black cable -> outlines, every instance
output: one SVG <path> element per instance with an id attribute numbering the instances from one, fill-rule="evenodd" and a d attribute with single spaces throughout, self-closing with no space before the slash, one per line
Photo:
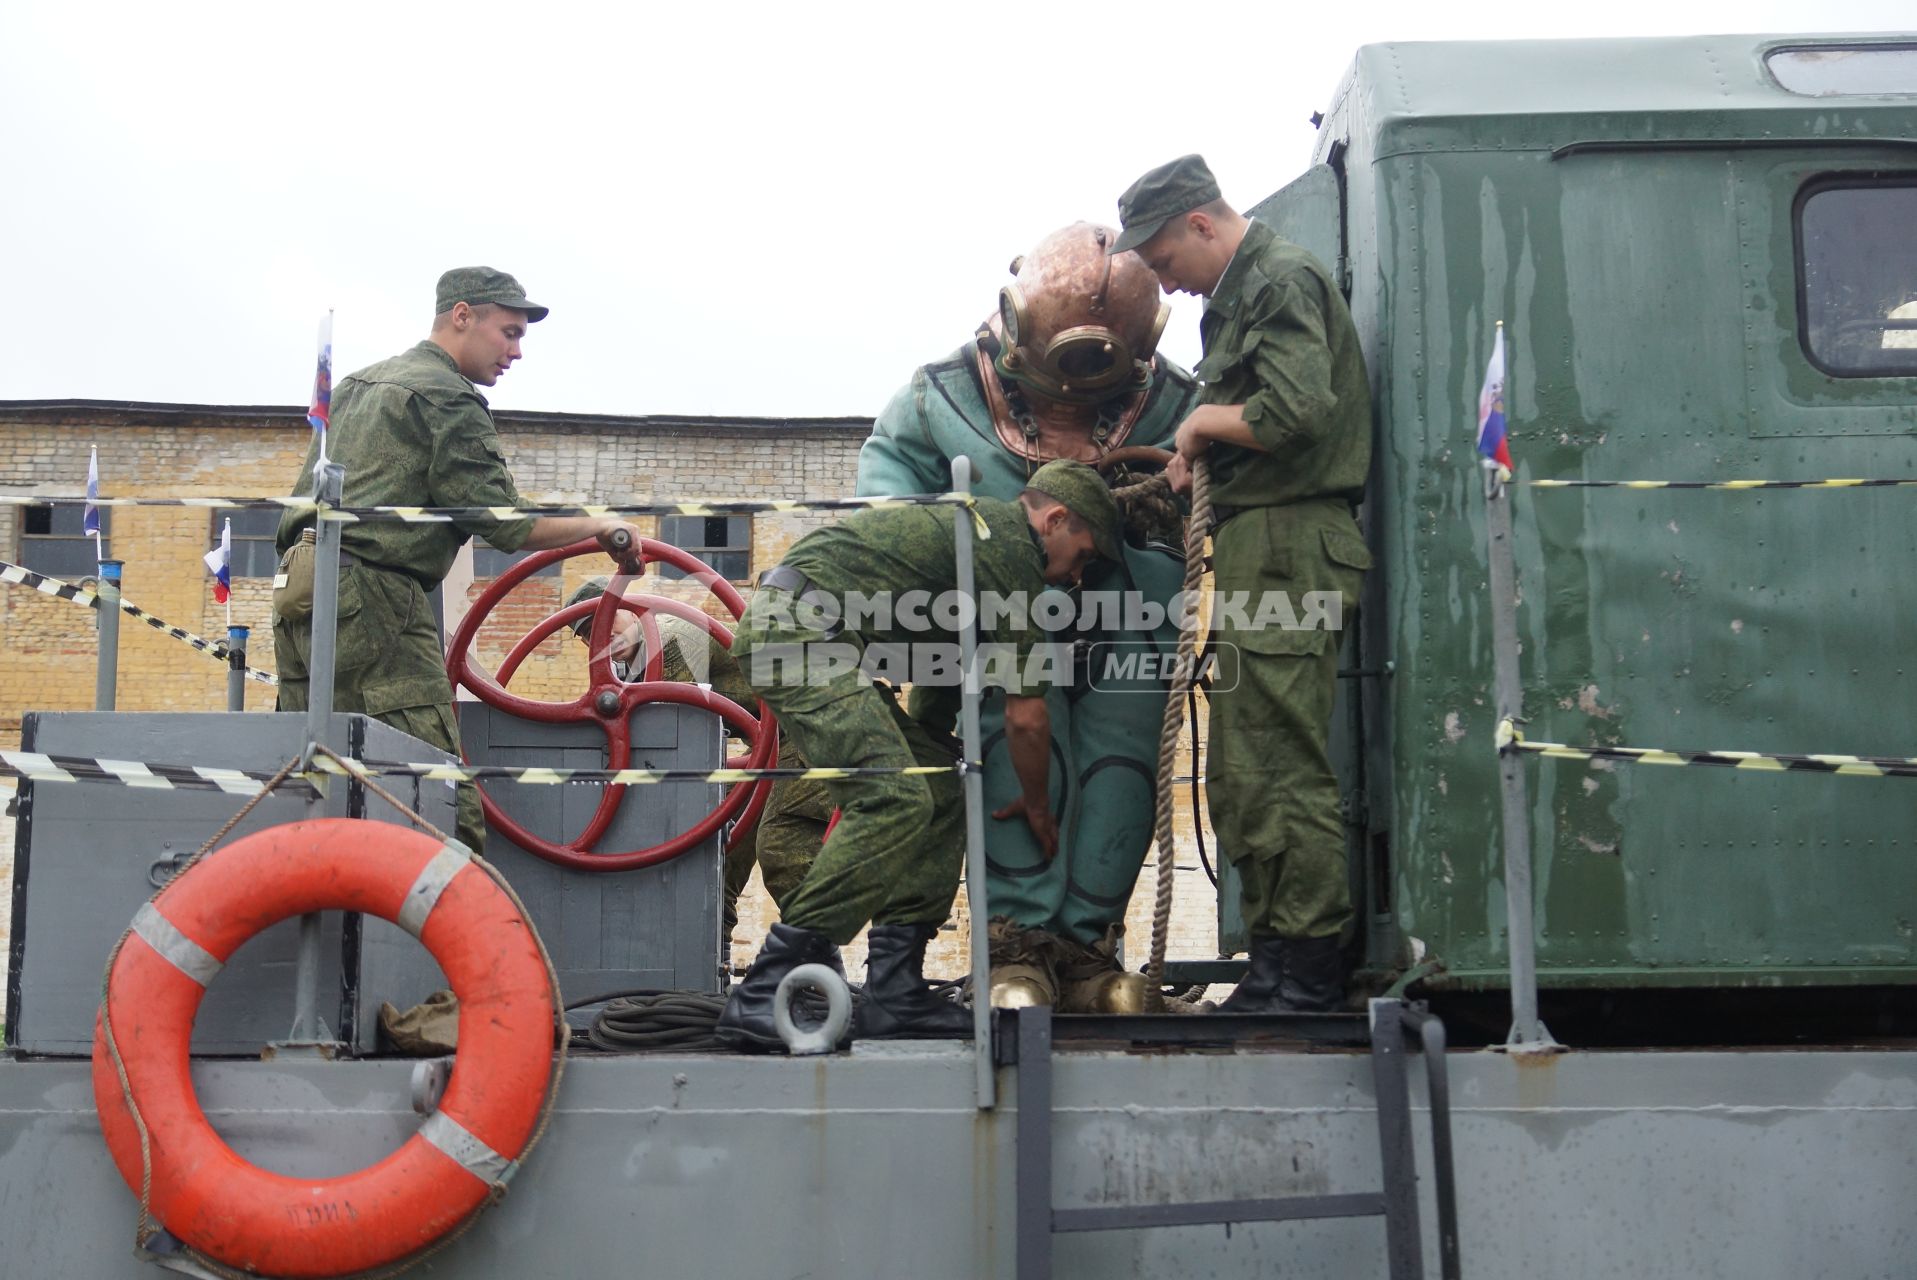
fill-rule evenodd
<path id="1" fill-rule="evenodd" d="M 595 1017 L 586 1037 L 593 1046 L 609 1051 L 721 1051 L 726 1048 L 713 1032 L 725 1004 L 725 996 L 702 992 L 666 991 L 613 998 Z"/>
<path id="2" fill-rule="evenodd" d="M 1192 727 L 1192 753 L 1193 765 L 1190 777 L 1192 815 L 1197 851 L 1203 868 L 1215 889 L 1219 886 L 1219 879 L 1213 864 L 1209 858 L 1203 833 L 1204 825 L 1200 806 L 1199 781 L 1201 774 L 1199 736 L 1196 731 L 1197 717 L 1196 690 L 1195 685 L 1187 690 L 1188 704 L 1188 719 Z"/>

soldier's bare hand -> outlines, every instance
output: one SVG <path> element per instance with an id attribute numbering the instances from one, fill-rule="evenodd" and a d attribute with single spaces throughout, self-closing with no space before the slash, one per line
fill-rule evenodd
<path id="1" fill-rule="evenodd" d="M 1058 849 L 1058 830 L 1056 818 L 1048 808 L 1031 808 L 1022 797 L 993 812 L 994 819 L 1006 820 L 1015 816 L 1023 818 L 1048 861 L 1055 857 Z"/>
<path id="2" fill-rule="evenodd" d="M 1192 485 L 1191 464 L 1183 454 L 1175 454 L 1166 466 L 1163 474 L 1169 483 L 1173 492 L 1181 494 L 1189 492 Z"/>
<path id="3" fill-rule="evenodd" d="M 594 535 L 602 550 L 617 563 L 623 573 L 636 575 L 643 571 L 643 562 L 640 550 L 640 533 L 636 526 L 622 521 L 609 520 Z"/>
<path id="4" fill-rule="evenodd" d="M 1201 418 L 1208 406 L 1201 406 L 1181 423 L 1175 435 L 1174 446 L 1177 457 L 1188 461 L 1202 455 L 1209 447 L 1210 439 L 1200 431 Z"/>

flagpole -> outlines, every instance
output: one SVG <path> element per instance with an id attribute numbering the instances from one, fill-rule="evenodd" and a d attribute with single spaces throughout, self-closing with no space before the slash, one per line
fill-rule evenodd
<path id="1" fill-rule="evenodd" d="M 1547 1051 L 1559 1047 L 1538 1016 L 1531 849 L 1527 795 L 1522 761 L 1517 753 L 1504 751 L 1498 742 L 1502 808 L 1502 829 L 1512 1023 L 1505 1046 L 1513 1052 Z M 1512 473 L 1493 457 L 1483 458 L 1487 522 L 1495 691 L 1500 739 L 1503 725 L 1522 721 L 1522 688 L 1516 616 L 1517 594 L 1509 484 Z M 1497 325 L 1497 355 L 1503 354 L 1503 324 Z"/>

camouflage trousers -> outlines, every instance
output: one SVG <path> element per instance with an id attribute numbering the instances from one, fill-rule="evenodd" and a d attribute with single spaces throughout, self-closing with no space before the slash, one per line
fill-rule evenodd
<path id="1" fill-rule="evenodd" d="M 438 627 L 423 587 L 409 575 L 358 563 L 340 568 L 333 704 L 335 712 L 361 712 L 455 756 L 460 753 L 459 735 Z M 311 643 L 310 620 L 290 623 L 275 617 L 274 634 L 279 679 L 277 710 L 302 711 L 307 708 Z M 484 850 L 484 819 L 476 787 L 469 782 L 458 785 L 457 838 L 477 853 Z"/>
<path id="2" fill-rule="evenodd" d="M 956 773 L 933 776 L 890 774 L 824 782 L 827 799 L 842 811 L 841 820 L 794 892 L 781 905 L 784 924 L 819 932 L 843 946 L 867 923 L 938 925 L 949 915 L 963 863 L 963 811 Z M 793 621 L 791 596 L 783 590 L 761 587 L 742 618 L 733 652 L 753 687 L 773 710 L 792 745 L 815 766 L 902 768 L 917 764 L 950 765 L 951 752 L 905 713 L 895 697 L 854 670 L 807 673 L 801 656 L 805 645 L 825 637 Z"/>
<path id="3" fill-rule="evenodd" d="M 749 882 L 755 864 L 759 869 L 764 887 L 781 911 L 807 875 L 820 850 L 834 806 L 825 783 L 814 780 L 779 781 L 772 787 L 758 824 L 742 839 L 728 842 L 725 855 L 725 924 L 728 932 L 738 924 L 737 900 Z M 777 762 L 783 768 L 805 768 L 807 763 L 787 736 Z"/>
<path id="4" fill-rule="evenodd" d="M 1209 814 L 1222 852 L 1241 877 L 1244 920 L 1252 934 L 1304 938 L 1339 935 L 1352 917 L 1340 791 L 1328 750 L 1342 632 L 1324 629 L 1242 628 L 1222 625 L 1215 633 L 1217 658 L 1211 695 L 1207 774 Z M 1308 591 L 1340 594 L 1343 631 L 1355 628 L 1362 568 L 1347 561 L 1365 558 L 1348 510 L 1340 503 L 1301 508 L 1255 509 L 1234 517 L 1215 534 L 1215 588 L 1218 593 L 1281 591 L 1300 601 Z"/>

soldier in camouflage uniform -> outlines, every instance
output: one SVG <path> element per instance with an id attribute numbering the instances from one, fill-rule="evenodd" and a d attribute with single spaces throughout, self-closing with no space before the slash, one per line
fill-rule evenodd
<path id="1" fill-rule="evenodd" d="M 527 326 L 544 318 L 550 309 L 530 302 L 514 277 L 489 267 L 451 269 L 439 278 L 430 337 L 403 354 L 348 375 L 333 390 L 327 454 L 345 468 L 344 506 L 419 505 L 454 507 L 521 506 L 486 400 L 474 384 L 490 386 L 517 360 Z M 617 530 L 638 546 L 638 530 L 622 521 L 598 517 L 543 517 L 503 520 L 474 515 L 445 523 L 352 522 L 342 531 L 333 702 L 335 711 L 363 712 L 450 753 L 461 750 L 441 639 L 426 594 L 445 578 L 462 543 L 477 535 L 499 550 L 545 549 L 595 537 L 610 556 Z M 307 708 L 311 615 L 283 618 L 276 606 L 274 625 L 281 712 Z M 483 816 L 476 789 L 469 782 L 459 786 L 458 838 L 477 852 L 484 842 Z M 276 542 L 283 555 L 299 541 L 314 513 L 289 511 L 279 525 Z M 294 493 L 309 494 L 319 446 L 317 439 L 306 458 Z"/>
<path id="2" fill-rule="evenodd" d="M 941 610 L 940 600 L 956 605 L 955 520 L 978 519 L 974 551 L 978 597 L 1026 606 L 978 613 L 985 679 L 1005 691 L 1005 723 L 1022 790 L 1012 807 L 1048 855 L 1057 850 L 1057 827 L 1048 794 L 1050 732 L 1041 659 L 1047 653 L 1032 605 L 1048 585 L 1073 581 L 1097 555 L 1116 559 L 1118 516 L 1105 483 L 1084 464 L 1056 460 L 1037 470 L 1017 503 L 981 498 L 974 508 L 916 506 L 862 511 L 802 538 L 764 576 L 741 622 L 733 656 L 808 760 L 819 766 L 897 768 L 953 763 L 949 749 L 903 710 L 867 672 L 880 663 L 910 662 L 915 683 L 957 679 L 955 659 L 934 675 L 940 654 L 956 657 L 961 612 Z M 954 772 L 928 776 L 887 773 L 826 783 L 843 815 L 746 976 L 732 991 L 719 1023 L 719 1036 L 742 1049 L 776 1048 L 771 1005 L 781 978 L 805 962 L 839 966 L 838 950 L 868 922 L 868 983 L 853 1026 L 857 1036 L 969 1035 L 972 1021 L 964 1009 L 933 994 L 923 976 L 924 947 L 950 912 L 964 854 L 960 780 Z"/>
<path id="3" fill-rule="evenodd" d="M 737 902 L 757 862 L 766 890 L 781 909 L 804 878 L 821 846 L 834 807 L 822 781 L 795 779 L 774 783 L 758 823 L 740 839 L 728 836 L 725 854 L 725 926 L 729 934 L 737 923 Z M 663 679 L 705 685 L 756 715 L 759 697 L 746 682 L 731 651 L 695 621 L 657 612 Z M 642 632 L 638 619 L 622 612 L 623 623 L 610 648 L 617 675 L 628 679 L 631 666 L 643 667 Z M 564 601 L 567 606 L 600 597 L 606 589 L 607 579 L 593 577 Z M 787 735 L 782 734 L 777 766 L 784 768 L 806 768 L 805 761 Z M 589 644 L 590 614 L 573 624 L 578 639 Z"/>
<path id="4" fill-rule="evenodd" d="M 1250 971 L 1223 1008 L 1243 1012 L 1328 1009 L 1343 1002 L 1344 978 L 1340 934 L 1352 917 L 1338 787 L 1327 746 L 1341 636 L 1327 627 L 1257 625 L 1260 606 L 1281 592 L 1300 619 L 1310 617 L 1308 592 L 1336 600 L 1341 625 L 1354 625 L 1362 576 L 1372 563 L 1353 514 L 1367 480 L 1372 426 L 1368 382 L 1355 326 L 1339 289 L 1318 259 L 1230 208 L 1202 157 L 1190 154 L 1144 174 L 1119 200 L 1122 234 L 1113 251 L 1136 250 L 1167 290 L 1205 296 L 1201 405 L 1178 427 L 1173 484 L 1188 488 L 1190 460 L 1207 457 L 1213 478 L 1215 603 L 1244 599 L 1244 612 L 1213 610 L 1219 660 L 1211 700 L 1207 801 L 1221 847 L 1242 876 L 1244 916 L 1252 935 Z"/>

